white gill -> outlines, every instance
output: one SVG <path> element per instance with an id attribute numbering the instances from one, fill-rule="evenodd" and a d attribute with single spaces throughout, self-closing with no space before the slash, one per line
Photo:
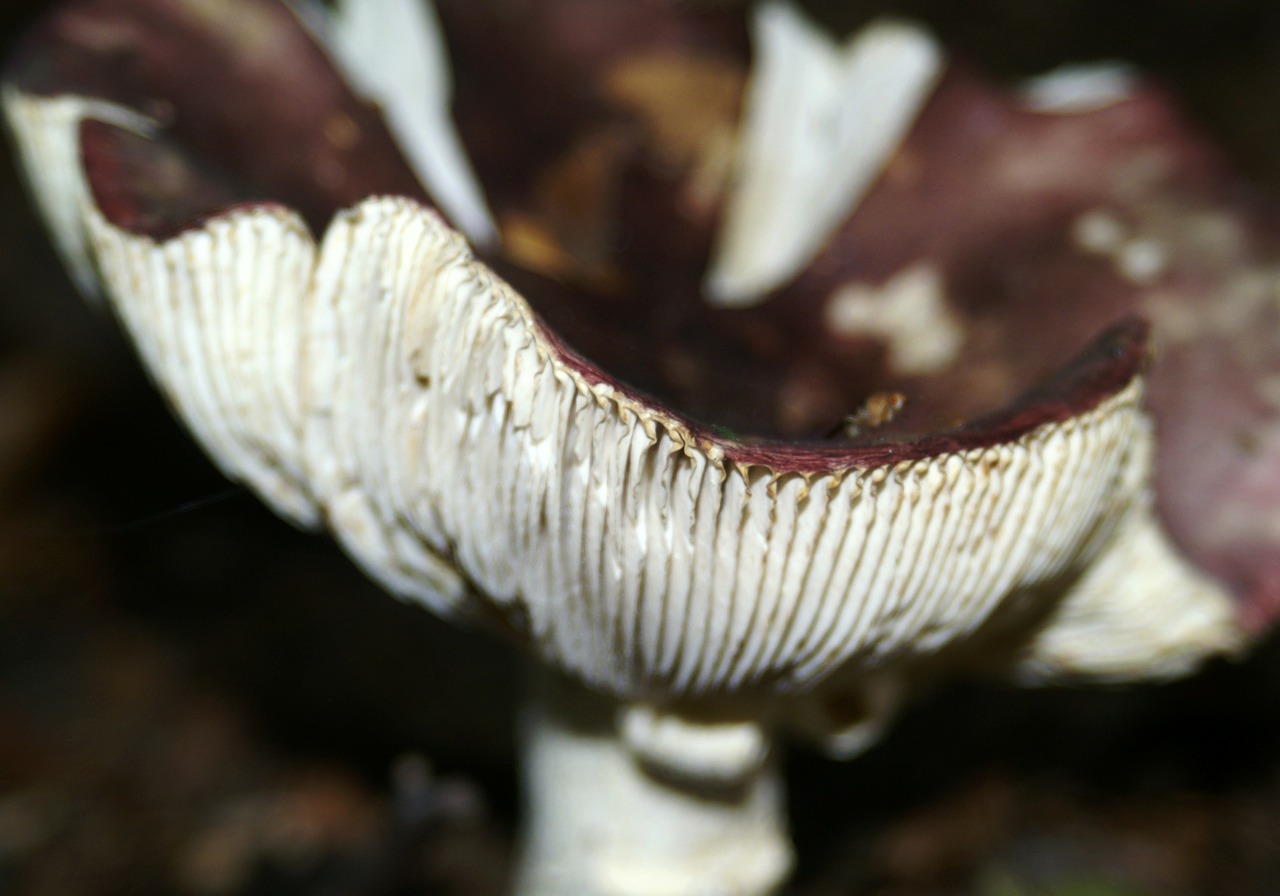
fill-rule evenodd
<path id="1" fill-rule="evenodd" d="M 677 419 L 579 374 L 547 340 L 527 304 L 481 264 L 435 214 L 405 199 L 371 198 L 339 214 L 318 242 L 297 214 L 274 206 L 237 209 L 161 242 L 113 226 L 92 203 L 80 175 L 44 184 L 61 233 L 93 272 L 169 401 L 227 474 L 250 485 L 279 512 L 304 526 L 325 522 L 360 565 L 389 589 L 448 616 L 503 616 L 543 659 L 615 694 L 716 692 L 747 687 L 802 693 L 838 670 L 878 671 L 927 656 L 1002 617 L 1032 618 L 1043 600 L 1061 608 L 1026 656 L 1024 673 L 1034 676 L 1167 674 L 1235 639 L 1229 599 L 1212 583 L 1190 574 L 1143 527 L 1151 444 L 1138 381 L 1077 417 L 1045 425 L 1013 441 L 879 467 L 852 467 L 802 475 L 733 462 Z M 26 164 L 92 108 L 10 92 L 6 106 Z M 1129 636 L 1142 619 L 1163 619 L 1143 638 Z M 1126 654 L 1099 653 L 1090 645 L 1120 642 Z M 1136 574 L 1158 584 L 1138 594 L 1129 580 Z"/>
<path id="2" fill-rule="evenodd" d="M 294 520 L 324 519 L 360 565 L 394 592 L 451 616 L 510 614 L 541 658 L 614 693 L 697 693 L 770 683 L 772 690 L 804 691 L 838 668 L 867 667 L 935 651 L 1089 563 L 1137 498 L 1135 467 L 1145 470 L 1139 382 L 1070 421 L 1047 425 L 1014 442 L 883 467 L 798 476 L 729 464 L 675 420 L 575 374 L 544 341 L 527 304 L 481 266 L 435 216 L 405 200 L 371 199 L 339 215 L 317 246 L 296 215 L 270 208 L 238 211 L 160 244 L 118 230 L 90 209 L 87 224 L 107 291 L 170 399 L 229 473 L 248 482 Z"/>

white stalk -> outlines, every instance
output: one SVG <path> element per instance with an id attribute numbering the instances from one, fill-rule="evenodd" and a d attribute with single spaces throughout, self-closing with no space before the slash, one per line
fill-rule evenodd
<path id="1" fill-rule="evenodd" d="M 572 683 L 547 676 L 525 712 L 522 739 L 526 806 L 525 835 L 515 891 L 522 896 L 573 894 L 584 896 L 749 896 L 774 892 L 789 873 L 793 856 L 786 830 L 783 786 L 774 760 L 766 748 L 758 754 L 743 744 L 766 742 L 756 726 L 680 724 L 666 716 L 653 743 L 640 747 L 623 732 L 656 731 L 650 722 L 627 723 L 627 707 Z M 697 759 L 665 768 L 652 752 L 675 746 L 678 753 L 688 748 Z"/>

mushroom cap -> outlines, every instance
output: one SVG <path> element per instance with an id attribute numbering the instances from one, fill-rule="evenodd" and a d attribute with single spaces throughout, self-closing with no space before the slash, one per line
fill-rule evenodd
<path id="1" fill-rule="evenodd" d="M 661 701 L 748 692 L 778 694 L 950 662 L 1021 667 L 1029 676 L 1173 674 L 1237 642 L 1239 614 L 1223 589 L 1177 556 L 1152 511 L 1153 426 L 1144 404 L 1148 349 L 1138 290 L 1052 244 L 1099 197 L 1031 179 L 1024 206 L 973 209 L 956 196 L 960 163 L 933 168 L 932 140 L 967 151 L 978 171 L 1008 149 L 992 118 L 1044 154 L 1073 132 L 1057 118 L 1021 109 L 960 70 L 948 75 L 878 186 L 804 273 L 754 310 L 707 308 L 696 293 L 723 195 L 700 181 L 715 134 L 681 155 L 654 123 L 653 86 L 702 77 L 730 86 L 745 49 L 733 11 L 593 4 L 591 30 L 549 2 L 505 32 L 477 37 L 477 11 L 459 2 L 440 9 L 458 44 L 458 115 L 509 249 L 481 257 L 438 215 L 371 107 L 355 96 L 283 3 L 234 0 L 213 7 L 166 0 L 74 0 L 55 9 L 21 48 L 9 71 L 4 103 L 37 200 L 79 281 L 99 284 L 165 396 L 220 466 L 300 525 L 326 525 L 363 568 L 390 590 L 450 617 L 491 623 L 555 666 L 621 696 Z M 1004 270 L 1026 278 L 967 306 L 949 305 L 983 263 L 981 236 L 1024 231 Z M 909 397 L 904 413 L 846 441 L 820 435 L 868 398 L 898 384 Z M 1135 152 L 1170 128 L 1159 100 L 1138 97 L 1136 107 L 1160 126 L 1083 142 L 1092 152 Z M 521 129 L 587 72 L 601 93 L 551 111 L 557 127 L 520 140 Z M 961 344 L 911 355 L 914 336 L 940 321 Z M 866 309 L 911 307 L 913 297 L 926 311 L 896 324 Z M 985 223 L 1009 211 L 1013 222 L 960 234 L 958 215 Z M 1200 161 L 1180 132 L 1170 171 Z M 472 71 L 499 56 L 512 68 L 484 79 Z M 942 235 L 932 241 L 918 225 L 924 203 Z"/>

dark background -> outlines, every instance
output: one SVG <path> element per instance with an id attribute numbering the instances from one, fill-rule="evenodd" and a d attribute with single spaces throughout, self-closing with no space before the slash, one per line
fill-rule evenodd
<path id="1" fill-rule="evenodd" d="M 293 531 L 216 473 L 172 420 L 107 317 L 76 297 L 31 213 L 5 150 L 0 165 L 0 883 L 0 894 L 500 893 L 510 858 L 516 793 L 511 744 L 518 666 L 485 638 L 453 630 L 369 586 L 327 540 Z M 794 893 L 1110 896 L 1280 893 L 1280 645 L 1272 639 L 1245 662 L 1214 664 L 1192 680 L 1161 688 L 1033 691 L 970 684 L 933 696 L 912 709 L 884 742 L 857 762 L 839 765 L 797 748 L 789 760 L 793 825 L 800 855 Z M 890 8 L 929 22 L 953 48 L 999 76 L 1032 74 L 1069 61 L 1116 57 L 1136 62 L 1165 82 L 1236 161 L 1243 177 L 1280 203 L 1280 12 L 1261 0 L 920 2 L 814 4 L 842 29 Z M 44 3 L 9 1 L 0 11 L 0 41 L 6 46 Z"/>

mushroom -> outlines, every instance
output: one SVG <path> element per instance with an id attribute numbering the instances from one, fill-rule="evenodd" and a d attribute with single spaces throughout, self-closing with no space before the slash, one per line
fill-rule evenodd
<path id="1" fill-rule="evenodd" d="M 456 66 L 458 128 L 401 151 L 371 97 L 397 133 L 424 133 L 393 83 L 339 75 L 360 71 L 369 46 L 332 21 L 268 0 L 70 0 L 35 27 L 9 66 L 4 104 L 33 193 L 79 285 L 105 296 L 167 400 L 220 467 L 298 525 L 327 528 L 365 571 L 397 596 L 506 637 L 540 665 L 522 732 L 528 816 L 518 887 L 522 893 L 768 893 L 792 864 L 774 736 L 791 732 L 848 756 L 867 745 L 906 697 L 953 674 L 1007 674 L 1029 681 L 1181 675 L 1266 625 L 1276 604 L 1277 530 L 1250 529 L 1274 504 L 1247 485 L 1274 470 L 1274 416 L 1249 398 L 1211 406 L 1183 381 L 1223 356 L 1238 383 L 1261 384 L 1263 367 L 1235 348 L 1269 344 L 1255 325 L 1272 312 L 1255 281 L 1275 265 L 1213 154 L 1185 130 L 1160 94 L 1141 84 L 1094 104 L 1010 96 L 956 65 L 927 80 L 851 207 L 791 253 L 792 270 L 738 309 L 707 304 L 699 286 L 735 183 L 732 150 L 749 49 L 741 11 L 657 3 L 503 4 L 500 17 L 462 0 L 438 8 Z M 1198 430 L 1206 414 L 1258 435 L 1244 458 Z M 1205 528 L 1188 509 L 1209 489 L 1223 492 Z M 447 90 L 437 83 L 427 121 L 447 129 Z M 1205 304 L 1206 287 L 1227 284 L 1230 302 Z M 471 245 L 440 214 L 466 216 Z M 483 194 L 454 149 L 467 145 Z M 690 115 L 691 96 L 716 106 Z M 787 43 L 803 56 L 821 41 Z"/>

